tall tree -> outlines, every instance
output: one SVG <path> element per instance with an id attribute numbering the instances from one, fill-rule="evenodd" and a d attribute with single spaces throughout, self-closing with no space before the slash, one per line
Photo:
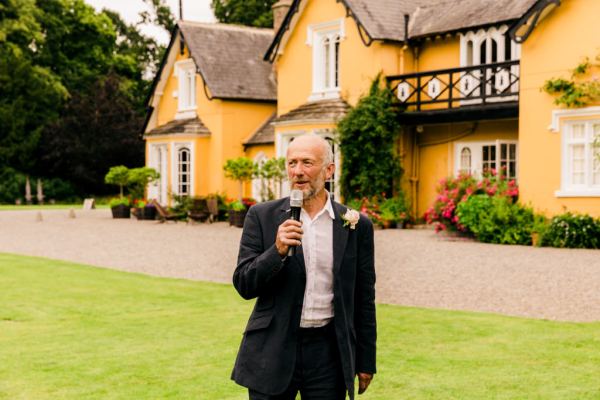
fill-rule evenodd
<path id="1" fill-rule="evenodd" d="M 78 92 L 73 95 L 66 106 L 60 119 L 49 127 L 42 140 L 40 159 L 48 175 L 61 177 L 73 183 L 81 194 L 96 193 L 105 193 L 110 189 L 103 184 L 104 176 L 111 166 L 125 164 L 129 166 L 139 166 L 144 164 L 144 149 L 143 142 L 138 136 L 144 116 L 136 108 L 124 85 L 125 79 L 113 72 L 105 77 L 100 77 L 88 92 Z"/>
<path id="2" fill-rule="evenodd" d="M 249 26 L 270 28 L 273 27 L 273 16 L 271 7 L 278 0 L 212 0 L 212 8 L 215 15 L 218 20 L 223 23 L 228 23 L 245 25 Z"/>
<path id="3" fill-rule="evenodd" d="M 169 7 L 165 2 L 165 0 L 142 0 L 151 6 L 153 12 L 146 12 L 146 11 L 139 13 L 142 18 L 141 23 L 150 23 L 154 25 L 163 27 L 166 31 L 170 33 L 175 26 L 175 19 L 172 12 Z"/>
<path id="4" fill-rule="evenodd" d="M 1 0 L 0 5 L 0 170 L 11 167 L 24 172 L 30 172 L 35 164 L 34 153 L 37 147 L 42 129 L 50 121 L 57 117 L 59 108 L 67 93 L 58 76 L 48 67 L 36 65 L 36 59 L 45 43 L 45 35 L 39 22 L 41 14 L 35 5 L 35 0 Z"/>

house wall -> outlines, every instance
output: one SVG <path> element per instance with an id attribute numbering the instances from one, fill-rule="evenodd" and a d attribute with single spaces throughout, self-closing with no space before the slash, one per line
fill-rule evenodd
<path id="1" fill-rule="evenodd" d="M 553 111 L 563 108 L 554 104 L 554 97 L 540 90 L 547 79 L 563 77 L 569 79 L 573 69 L 587 57 L 593 60 L 600 52 L 600 29 L 598 23 L 600 12 L 600 2 L 596 0 L 563 0 L 561 5 L 546 17 L 535 29 L 522 47 L 521 71 L 519 136 L 520 144 L 520 198 L 523 203 L 530 203 L 538 210 L 549 215 L 561 213 L 565 209 L 600 216 L 600 196 L 592 197 L 557 197 L 556 193 L 561 187 L 561 130 L 567 118 L 560 121 L 559 133 L 547 129 L 551 123 Z M 600 71 L 596 69 L 589 77 L 598 79 Z M 594 117 L 600 120 L 600 113 Z"/>
<path id="2" fill-rule="evenodd" d="M 265 122 L 272 115 L 275 110 L 275 104 L 268 103 L 246 102 L 223 101 L 222 116 L 222 130 L 219 135 L 213 135 L 213 138 L 215 150 L 211 164 L 213 168 L 212 181 L 213 179 L 213 191 L 224 191 L 230 196 L 235 197 L 239 196 L 239 183 L 230 179 L 225 178 L 223 170 L 223 166 L 228 159 L 245 156 L 243 142 Z M 251 192 L 245 188 L 243 195 L 250 196 Z"/>

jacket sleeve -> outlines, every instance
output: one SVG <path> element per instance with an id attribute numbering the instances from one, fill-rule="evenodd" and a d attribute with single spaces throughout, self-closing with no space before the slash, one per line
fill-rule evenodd
<path id="1" fill-rule="evenodd" d="M 255 207 L 251 207 L 248 212 L 245 219 L 242 236 L 240 243 L 237 266 L 233 276 L 233 282 L 234 286 L 240 295 L 245 299 L 251 299 L 257 297 L 268 288 L 273 279 L 280 271 L 284 265 L 284 262 L 277 251 L 274 243 L 266 248 L 263 241 L 262 226 L 261 222 L 258 217 Z"/>
<path id="2" fill-rule="evenodd" d="M 376 321 L 375 298 L 375 284 L 376 278 L 374 264 L 374 248 L 373 225 L 369 219 L 361 215 L 361 228 L 359 232 L 358 243 L 358 259 L 355 292 L 355 310 L 354 321 L 357 339 L 356 348 L 356 372 L 371 373 L 376 373 L 376 340 L 377 336 Z"/>

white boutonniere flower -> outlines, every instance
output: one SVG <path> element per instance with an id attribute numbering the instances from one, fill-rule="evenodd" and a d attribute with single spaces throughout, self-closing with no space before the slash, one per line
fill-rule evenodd
<path id="1" fill-rule="evenodd" d="M 343 227 L 349 226 L 351 228 L 350 229 L 354 230 L 360 218 L 360 215 L 358 211 L 350 209 L 347 209 L 346 213 L 341 217 L 344 221 Z"/>

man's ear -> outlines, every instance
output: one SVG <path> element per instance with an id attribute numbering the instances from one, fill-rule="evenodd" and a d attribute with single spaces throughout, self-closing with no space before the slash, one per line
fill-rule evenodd
<path id="1" fill-rule="evenodd" d="M 326 167 L 326 171 L 325 175 L 326 179 L 327 180 L 331 179 L 335 171 L 335 164 L 331 163 Z"/>

